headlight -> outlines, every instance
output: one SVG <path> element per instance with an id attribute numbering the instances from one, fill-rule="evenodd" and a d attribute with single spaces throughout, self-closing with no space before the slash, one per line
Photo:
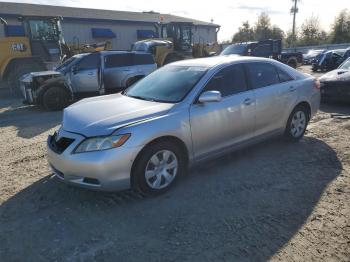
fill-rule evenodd
<path id="1" fill-rule="evenodd" d="M 106 136 L 100 137 L 88 138 L 78 145 L 77 147 L 74 151 L 74 153 L 80 153 L 85 152 L 98 151 L 105 150 L 122 146 L 128 139 L 130 136 L 130 134 L 124 134 L 122 135 L 118 135 Z"/>
<path id="2" fill-rule="evenodd" d="M 25 83 L 31 83 L 32 81 L 32 76 L 29 72 L 29 74 L 26 74 L 20 77 L 20 81 L 24 82 Z"/>

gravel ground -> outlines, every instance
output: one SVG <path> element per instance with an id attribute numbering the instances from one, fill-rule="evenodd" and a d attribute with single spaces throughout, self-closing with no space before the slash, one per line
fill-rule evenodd
<path id="1" fill-rule="evenodd" d="M 117 193 L 99 193 L 67 186 L 53 178 L 45 157 L 45 142 L 48 134 L 54 132 L 61 120 L 61 112 L 46 112 L 34 107 L 22 106 L 19 100 L 11 98 L 6 90 L 0 90 L 0 242 L 0 261 L 266 261 L 350 261 L 350 119 L 331 118 L 331 113 L 350 115 L 350 105 L 324 105 L 309 125 L 306 136 L 298 143 L 292 144 L 277 138 L 209 162 L 190 171 L 188 176 L 181 179 L 173 189 L 161 196 L 148 197 L 129 191 Z"/>

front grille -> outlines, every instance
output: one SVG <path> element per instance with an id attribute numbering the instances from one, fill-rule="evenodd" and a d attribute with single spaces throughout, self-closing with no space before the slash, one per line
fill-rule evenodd
<path id="1" fill-rule="evenodd" d="M 69 138 L 65 137 L 62 137 L 57 140 L 57 133 L 55 133 L 51 138 L 49 142 L 50 148 L 55 152 L 59 154 L 60 154 L 66 150 L 74 141 L 74 139 Z"/>

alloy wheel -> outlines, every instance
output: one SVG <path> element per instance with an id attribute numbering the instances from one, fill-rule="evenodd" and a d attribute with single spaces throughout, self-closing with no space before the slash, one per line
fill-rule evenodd
<path id="1" fill-rule="evenodd" d="M 145 179 L 149 187 L 157 190 L 162 189 L 170 185 L 175 178 L 177 174 L 178 170 L 178 160 L 176 156 L 172 151 L 166 150 L 161 150 L 154 154 L 149 160 L 146 166 L 145 171 Z"/>

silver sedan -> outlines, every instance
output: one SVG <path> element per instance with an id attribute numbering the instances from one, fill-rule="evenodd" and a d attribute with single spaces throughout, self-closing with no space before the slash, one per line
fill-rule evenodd
<path id="1" fill-rule="evenodd" d="M 284 134 L 290 141 L 298 141 L 303 135 L 310 119 L 318 110 L 320 99 L 319 82 L 309 75 L 301 73 L 277 61 L 262 58 L 221 56 L 217 57 L 180 61 L 164 66 L 119 94 L 84 99 L 70 106 L 64 110 L 63 122 L 59 130 L 48 138 L 48 160 L 57 177 L 67 183 L 93 189 L 111 191 L 126 189 L 130 187 L 138 188 L 145 192 L 160 193 L 170 188 L 179 176 L 183 175 L 189 166 L 274 136 Z"/>

